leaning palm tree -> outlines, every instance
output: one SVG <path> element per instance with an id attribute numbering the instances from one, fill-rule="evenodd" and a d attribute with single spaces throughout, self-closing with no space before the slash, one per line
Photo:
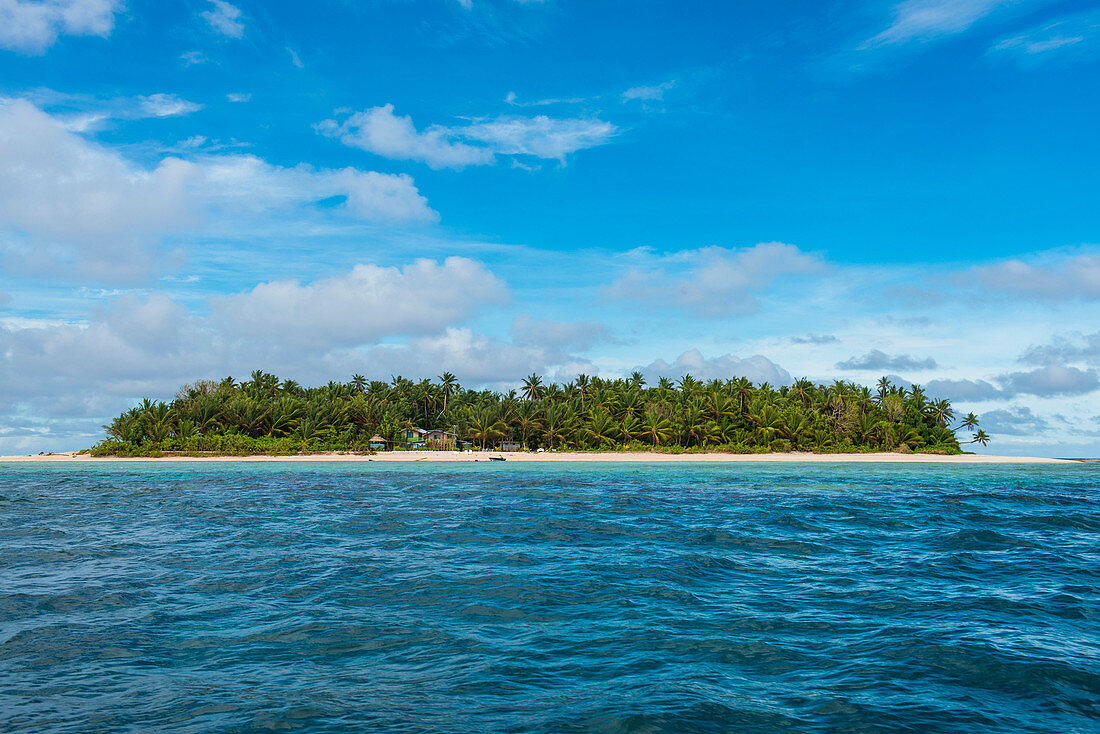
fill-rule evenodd
<path id="1" fill-rule="evenodd" d="M 972 440 L 966 443 L 979 443 L 983 446 L 987 446 L 990 439 L 990 436 L 983 430 L 979 429 L 974 435 Z"/>

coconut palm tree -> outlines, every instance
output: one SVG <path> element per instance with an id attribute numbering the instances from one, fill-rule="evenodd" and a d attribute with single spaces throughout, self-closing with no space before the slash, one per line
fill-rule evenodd
<path id="1" fill-rule="evenodd" d="M 443 404 L 443 408 L 439 415 L 441 415 L 447 411 L 447 406 L 450 396 L 454 394 L 458 385 L 457 377 L 449 371 L 445 371 L 439 378 L 442 391 L 444 397 Z"/>
<path id="2" fill-rule="evenodd" d="M 640 435 L 655 446 L 665 443 L 673 434 L 673 427 L 670 421 L 665 417 L 652 408 L 646 411 L 645 417 L 642 422 L 642 430 Z"/>
<path id="3" fill-rule="evenodd" d="M 614 443 L 618 430 L 618 426 L 608 412 L 604 410 L 597 410 L 593 414 L 584 430 L 585 436 L 592 445 L 609 445 Z"/>
<path id="4" fill-rule="evenodd" d="M 533 372 L 531 375 L 524 379 L 523 383 L 522 392 L 526 400 L 531 401 L 540 399 L 544 392 L 542 378 Z"/>
<path id="5" fill-rule="evenodd" d="M 983 430 L 979 429 L 974 435 L 972 440 L 966 443 L 979 443 L 983 446 L 987 446 L 990 439 L 990 436 Z"/>
<path id="6" fill-rule="evenodd" d="M 884 376 L 878 380 L 877 385 L 879 393 L 880 403 L 889 392 L 892 385 L 888 377 Z"/>
<path id="7" fill-rule="evenodd" d="M 978 427 L 979 423 L 979 418 L 974 412 L 970 412 L 961 420 L 960 428 L 971 430 Z"/>

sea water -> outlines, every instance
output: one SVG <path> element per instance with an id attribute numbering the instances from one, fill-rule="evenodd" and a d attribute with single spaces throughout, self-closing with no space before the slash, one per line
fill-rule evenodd
<path id="1" fill-rule="evenodd" d="M 0 731 L 50 732 L 438 731 L 443 732 L 1098 732 L 1100 722 L 1100 466 L 1023 466 L 712 464 L 346 464 L 211 464 L 0 465 Z"/>

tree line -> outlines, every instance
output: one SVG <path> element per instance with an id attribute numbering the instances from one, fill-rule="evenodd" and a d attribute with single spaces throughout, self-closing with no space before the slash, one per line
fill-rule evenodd
<path id="1" fill-rule="evenodd" d="M 665 377 L 650 385 L 638 371 L 627 378 L 611 379 L 581 375 L 566 384 L 546 383 L 535 373 L 524 380 L 520 389 L 500 392 L 464 388 L 450 371 L 435 380 L 413 381 L 396 375 L 390 382 L 370 381 L 357 373 L 347 382 L 308 388 L 257 369 L 248 380 L 201 381 L 183 386 L 170 403 L 146 399 L 103 426 L 108 436 L 91 450 L 98 455 L 152 455 L 162 452 L 243 454 L 324 451 L 366 451 L 376 435 L 400 447 L 402 431 L 413 427 L 457 432 L 458 439 L 475 448 L 493 448 L 506 439 L 530 448 L 593 450 L 649 449 L 679 451 L 712 450 L 742 452 L 805 450 L 823 452 L 905 450 L 958 453 L 965 444 L 989 442 L 973 412 L 957 421 L 949 399 L 930 399 L 919 386 L 899 387 L 883 376 L 875 389 L 840 380 L 827 385 L 800 379 L 780 387 L 739 378 L 702 382 L 687 374 L 677 381 Z M 970 439 L 961 443 L 955 432 L 972 431 Z"/>

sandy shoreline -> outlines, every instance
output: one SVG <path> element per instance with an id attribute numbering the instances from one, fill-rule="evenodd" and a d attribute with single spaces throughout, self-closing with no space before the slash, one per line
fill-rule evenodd
<path id="1" fill-rule="evenodd" d="M 800 463 L 1009 464 L 1023 464 L 1078 463 L 1061 459 L 980 455 L 946 456 L 942 455 L 886 453 L 862 454 L 773 453 L 767 454 L 668 454 L 641 452 L 599 453 L 564 452 L 560 453 L 502 452 L 485 451 L 457 452 L 410 451 L 406 452 L 378 453 L 372 456 L 339 453 L 289 456 L 121 458 L 96 458 L 71 452 L 45 455 L 0 456 L 0 463 L 38 463 L 181 462 L 251 462 L 255 463 L 302 462 L 458 462 L 489 461 L 491 457 L 503 457 L 510 462 L 590 462 L 613 463 L 641 462 L 662 463 L 745 463 L 773 462 Z"/>

